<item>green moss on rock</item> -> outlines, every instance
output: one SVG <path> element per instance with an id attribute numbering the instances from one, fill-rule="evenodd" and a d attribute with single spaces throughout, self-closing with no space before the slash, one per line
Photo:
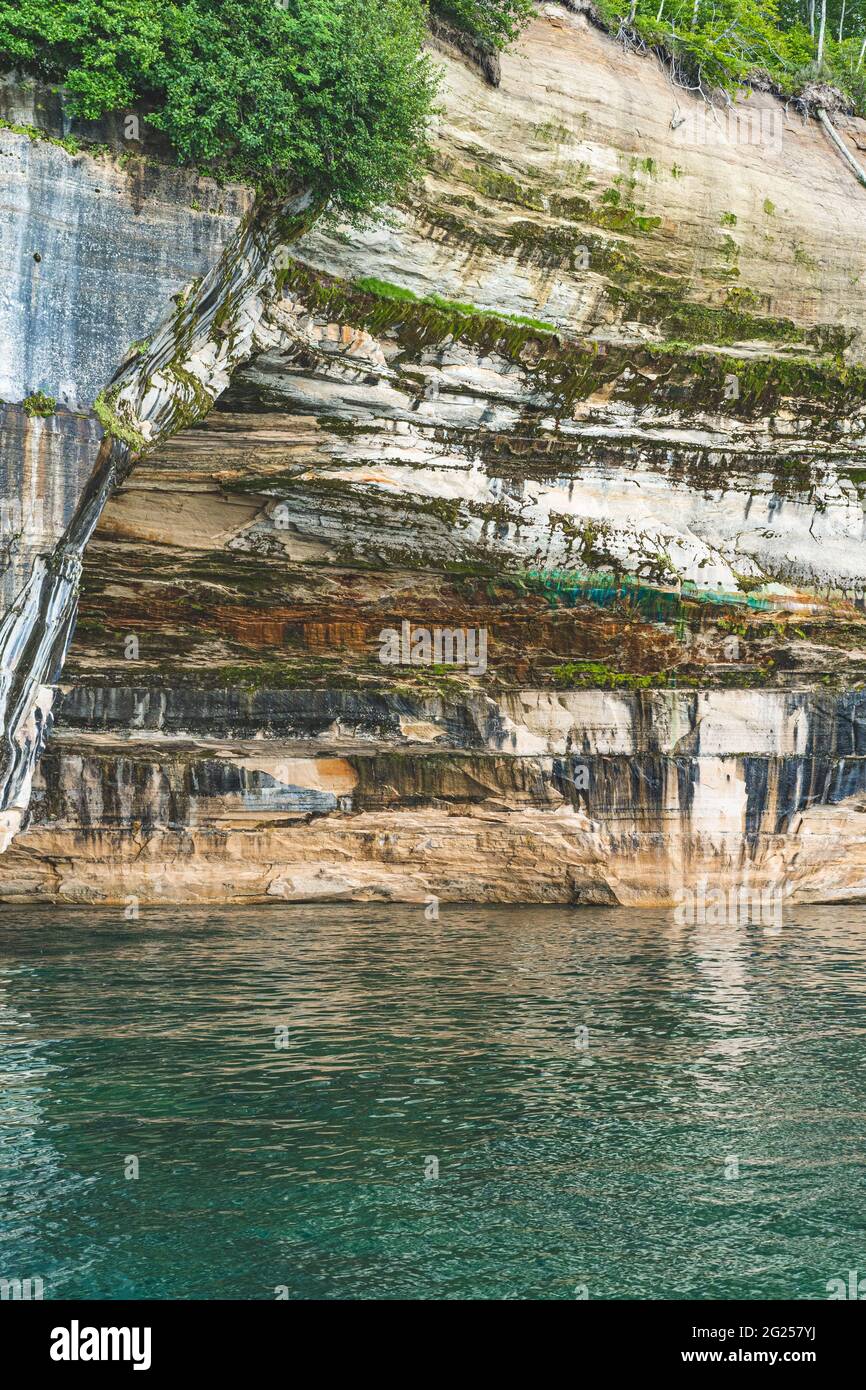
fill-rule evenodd
<path id="1" fill-rule="evenodd" d="M 146 446 L 146 441 L 143 435 L 133 424 L 126 412 L 126 408 L 118 409 L 118 391 L 109 389 L 100 393 L 94 401 L 92 408 L 106 435 L 125 443 L 136 452 L 142 451 Z"/>
<path id="2" fill-rule="evenodd" d="M 51 416 L 56 410 L 56 400 L 40 390 L 26 397 L 22 402 L 22 407 L 27 415 L 32 418 L 36 417 L 45 418 Z"/>

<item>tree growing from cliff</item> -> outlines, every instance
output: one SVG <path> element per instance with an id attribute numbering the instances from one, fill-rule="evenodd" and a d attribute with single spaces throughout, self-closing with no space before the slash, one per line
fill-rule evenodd
<path id="1" fill-rule="evenodd" d="M 501 48 L 517 37 L 533 11 L 533 0 L 431 0 L 431 8 L 470 33 L 481 39 L 494 48 Z"/>
<path id="2" fill-rule="evenodd" d="M 63 83 L 79 113 L 87 118 L 142 102 L 151 124 L 165 133 L 180 158 L 218 176 L 241 178 L 257 187 L 256 202 L 208 275 L 185 288 L 146 346 L 132 351 L 93 406 L 105 432 L 93 470 L 67 528 L 51 556 L 40 557 L 0 627 L 0 853 L 26 815 L 34 769 L 50 728 L 52 700 L 75 622 L 83 552 L 110 494 L 143 454 L 206 413 L 236 371 L 259 347 L 279 341 L 282 328 L 267 317 L 279 296 L 281 255 L 326 207 L 358 220 L 401 193 L 420 167 L 434 87 L 433 71 L 422 51 L 425 13 L 419 0 L 201 0 L 178 0 L 166 6 L 142 0 L 0 0 L 0 62 Z"/>
<path id="3" fill-rule="evenodd" d="M 433 68 L 420 50 L 425 30 L 422 0 L 191 0 L 162 4 L 141 0 L 0 0 L 0 62 L 63 84 L 75 113 L 88 119 L 135 106 L 144 107 L 147 123 L 167 136 L 179 159 L 211 175 L 247 181 L 271 195 L 302 186 L 347 216 L 364 216 L 401 194 L 419 169 L 435 85 Z"/>
<path id="4" fill-rule="evenodd" d="M 593 0 L 594 10 L 610 30 L 626 42 L 654 50 L 668 65 L 674 82 L 713 100 L 720 94 L 732 95 L 757 83 L 765 89 L 769 84 L 780 98 L 796 100 L 805 115 L 814 115 L 854 177 L 866 187 L 866 173 L 831 120 L 834 109 L 866 113 L 866 0 L 657 0 L 630 0 L 625 14 L 621 0 Z M 852 33 L 845 39 L 846 18 Z"/>
<path id="5" fill-rule="evenodd" d="M 837 88 L 842 104 L 866 114 L 866 42 L 866 3 L 862 0 L 592 0 L 596 12 L 610 30 L 653 49 L 667 60 L 677 81 L 710 97 L 717 92 L 732 94 L 757 79 L 766 87 L 768 81 L 783 98 L 801 99 L 819 81 Z"/>
<path id="6" fill-rule="evenodd" d="M 434 68 L 422 52 L 427 8 L 421 0 L 109 0 L 0 0 L 0 64 L 62 84 L 74 110 L 86 119 L 140 105 L 151 125 L 165 134 L 179 159 L 219 178 L 242 179 L 256 187 L 256 202 L 208 275 L 186 287 L 147 345 L 132 350 L 93 406 L 105 432 L 95 466 L 68 526 L 53 553 L 40 559 L 0 626 L 0 853 L 26 815 L 33 772 L 50 728 L 53 694 L 74 626 L 83 552 L 111 492 L 140 458 L 184 426 L 203 417 L 236 371 L 255 351 L 291 336 L 292 326 L 277 308 L 283 252 L 326 208 L 358 221 L 402 195 L 423 164 L 425 133 L 435 90 Z M 456 21 L 496 47 L 506 43 L 529 13 L 529 0 L 447 0 Z"/>

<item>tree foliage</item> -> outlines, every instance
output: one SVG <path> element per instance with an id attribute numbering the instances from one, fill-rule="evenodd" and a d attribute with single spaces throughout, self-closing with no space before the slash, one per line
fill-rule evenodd
<path id="1" fill-rule="evenodd" d="M 344 216 L 362 218 L 399 197 L 421 169 L 425 132 L 435 92 L 434 68 L 422 52 L 427 0 L 112 0 L 0 0 L 0 63 L 64 84 L 77 113 L 86 119 L 142 105 L 152 126 L 165 133 L 180 159 L 218 177 L 239 178 L 278 192 L 303 182 Z M 835 85 L 854 109 L 866 112 L 866 0 L 594 0 L 595 12 L 614 33 L 623 32 L 668 56 L 681 80 L 708 93 L 715 88 L 732 92 L 760 74 L 784 96 L 795 96 L 814 78 Z M 435 10 L 493 47 L 502 47 L 517 36 L 533 10 L 532 0 L 430 0 Z M 818 36 L 822 7 L 827 15 L 819 63 Z"/>
<path id="2" fill-rule="evenodd" d="M 432 9 L 442 14 L 460 27 L 480 38 L 496 48 L 501 48 L 517 37 L 533 10 L 533 0 L 432 0 Z"/>
<path id="3" fill-rule="evenodd" d="M 826 10 L 825 39 L 819 63 L 818 40 L 822 0 L 634 0 L 595 0 L 596 9 L 612 32 L 630 32 L 651 47 L 668 55 L 684 84 L 700 88 L 706 94 L 719 89 L 731 93 L 759 77 L 768 82 L 784 97 L 797 97 L 810 82 L 818 81 L 835 86 L 854 109 L 866 112 L 866 68 L 863 41 L 866 36 L 866 0 L 823 0 Z"/>
<path id="4" fill-rule="evenodd" d="M 165 133 L 180 158 L 217 177 L 241 178 L 276 192 L 298 184 L 308 185 L 346 216 L 362 217 L 399 195 L 419 169 L 435 84 L 434 71 L 421 51 L 426 14 L 419 0 L 176 0 L 0 0 L 0 60 L 5 64 L 64 84 L 78 114 L 89 119 L 143 102 L 151 125 Z"/>

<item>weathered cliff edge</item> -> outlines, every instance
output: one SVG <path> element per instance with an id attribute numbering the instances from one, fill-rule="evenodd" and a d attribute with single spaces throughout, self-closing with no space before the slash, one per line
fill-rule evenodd
<path id="1" fill-rule="evenodd" d="M 760 93 L 719 119 L 670 83 L 656 60 L 625 54 L 581 17 L 550 4 L 511 54 L 495 89 L 456 54 L 439 53 L 446 75 L 432 171 L 416 203 L 368 234 L 318 229 L 298 246 L 269 325 L 274 344 L 240 373 L 209 418 L 140 466 L 108 506 L 88 552 L 81 614 L 56 729 L 35 784 L 31 823 L 0 860 L 0 898 L 6 901 L 191 901 L 358 898 L 665 903 L 690 882 L 773 884 L 806 901 L 862 897 L 866 889 L 864 767 L 863 487 L 866 482 L 866 311 L 861 293 L 865 196 L 819 130 Z M 378 635 L 402 624 L 487 629 L 488 670 L 380 664 Z M 104 163 L 118 207 L 131 197 L 127 170 L 8 133 L 28 163 L 26 188 L 62 186 L 39 161 L 61 161 L 69 189 L 48 221 L 73 227 L 94 213 L 63 216 Z M 136 218 L 192 220 L 177 173 L 152 164 Z M 34 484 L 56 500 L 76 495 L 65 444 Z M 214 254 L 215 219 L 200 258 L 172 239 L 180 282 Z M 57 377 L 36 369 L 8 392 L 62 394 Z M 31 322 L 30 362 L 44 364 L 43 329 Z M 104 233 L 125 273 L 135 269 L 109 225 Z M 70 234 L 84 284 L 90 241 Z M 841 124 L 853 148 L 866 139 L 863 122 Z M 26 424 L 51 437 L 65 416 Z M 90 419 L 70 415 L 73 430 L 99 432 Z M 86 407 L 89 378 L 68 399 Z"/>
<path id="2" fill-rule="evenodd" d="M 9 76 L 0 79 L 0 233 L 2 239 L 4 292 L 0 300 L 0 498 L 6 509 L 0 534 L 0 613 L 8 607 L 29 572 L 35 555 L 47 553 L 66 527 L 94 463 L 102 429 L 90 408 L 128 352 L 151 334 L 183 287 L 213 264 L 252 200 L 247 189 L 220 187 L 196 174 L 145 158 L 141 140 L 122 140 L 122 122 L 109 119 L 80 127 L 70 121 L 58 96 L 42 83 L 22 83 Z M 39 392 L 56 402 L 56 409 L 45 417 L 23 407 Z M 70 130 L 83 130 L 94 144 L 82 146 Z"/>

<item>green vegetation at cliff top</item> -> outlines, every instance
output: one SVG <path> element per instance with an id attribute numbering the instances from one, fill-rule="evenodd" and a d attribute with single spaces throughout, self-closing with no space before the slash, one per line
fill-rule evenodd
<path id="1" fill-rule="evenodd" d="M 613 34 L 629 30 L 633 39 L 663 56 L 684 86 L 699 88 L 706 96 L 720 89 L 729 94 L 754 84 L 771 88 L 785 99 L 800 95 L 813 82 L 835 86 L 845 102 L 862 114 L 866 111 L 866 66 L 863 43 L 866 33 L 866 0 L 754 0 L 633 0 L 592 0 L 596 18 Z"/>
<path id="2" fill-rule="evenodd" d="M 218 178 L 236 178 L 278 193 L 302 184 L 344 216 L 362 218 L 402 196 L 423 167 L 426 130 L 435 99 L 436 67 L 422 51 L 428 7 L 425 0 L 183 0 L 156 5 L 139 0 L 0 0 L 0 65 L 64 85 L 73 116 L 92 121 L 109 112 L 141 115 L 147 127 L 166 135 L 179 159 Z M 851 108 L 866 112 L 866 0 L 826 0 L 827 24 L 820 24 L 821 0 L 596 0 L 592 14 L 599 24 L 665 56 L 683 85 L 730 92 L 759 80 L 785 97 L 798 95 L 814 80 L 831 83 Z M 533 12 L 532 0 L 431 0 L 431 9 L 494 49 L 514 40 Z"/>
<path id="3" fill-rule="evenodd" d="M 93 120 L 108 112 L 144 111 L 143 139 L 149 126 L 168 137 L 179 159 L 217 177 L 241 179 L 277 193 L 306 185 L 346 216 L 363 216 L 398 196 L 421 168 L 425 133 L 435 90 L 435 70 L 420 50 L 426 30 L 422 0 L 390 0 L 385 4 L 356 0 L 185 0 L 158 5 L 141 0 L 0 0 L 0 64 L 64 84 L 75 116 Z"/>
<path id="4" fill-rule="evenodd" d="M 431 9 L 456 25 L 496 48 L 501 48 L 516 37 L 534 9 L 532 0 L 431 0 Z"/>

